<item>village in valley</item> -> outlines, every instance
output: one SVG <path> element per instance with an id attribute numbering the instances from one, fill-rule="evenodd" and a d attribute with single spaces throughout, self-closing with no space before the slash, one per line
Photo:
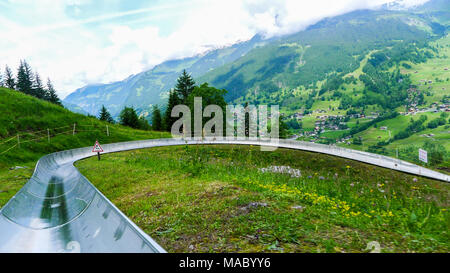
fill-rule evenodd
<path id="1" fill-rule="evenodd" d="M 351 128 L 350 124 L 358 125 L 378 118 L 382 111 L 366 111 L 362 110 L 359 112 L 352 109 L 348 111 L 342 110 L 330 115 L 330 109 L 317 109 L 310 111 L 297 112 L 287 116 L 286 118 L 295 120 L 301 125 L 305 119 L 313 120 L 312 128 L 304 127 L 294 132 L 291 138 L 305 141 L 329 144 L 344 144 L 349 145 L 354 144 L 352 140 L 353 136 L 349 134 Z M 404 111 L 398 111 L 399 115 L 404 116 L 413 116 L 429 113 L 435 113 L 450 112 L 450 95 L 444 95 L 441 101 L 428 103 L 425 102 L 425 96 L 432 96 L 433 83 L 449 82 L 449 79 L 443 80 L 436 78 L 435 81 L 423 79 L 421 79 L 417 85 L 411 85 L 408 91 L 408 104 L 402 107 Z M 392 137 L 389 126 L 380 126 L 378 129 L 389 133 L 389 138 Z M 440 92 L 446 93 L 446 87 L 438 87 Z M 433 133 L 420 135 L 423 137 L 434 137 Z M 362 137 L 358 137 L 357 142 L 362 141 Z M 443 71 L 450 71 L 447 67 Z M 378 139 L 382 138 L 378 135 Z"/>

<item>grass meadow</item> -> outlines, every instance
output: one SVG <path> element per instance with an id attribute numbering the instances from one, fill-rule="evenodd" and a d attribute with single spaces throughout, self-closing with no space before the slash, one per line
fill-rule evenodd
<path id="1" fill-rule="evenodd" d="M 84 175 L 131 219 L 169 252 L 368 252 L 367 244 L 374 241 L 380 244 L 381 252 L 449 252 L 449 184 L 327 155 L 278 148 L 275 152 L 261 152 L 259 147 L 245 146 L 178 146 L 147 149 L 104 155 L 101 161 L 92 158 L 77 162 L 77 166 Z M 288 166 L 301 172 L 301 178 L 284 173 L 259 170 L 271 166 Z"/>

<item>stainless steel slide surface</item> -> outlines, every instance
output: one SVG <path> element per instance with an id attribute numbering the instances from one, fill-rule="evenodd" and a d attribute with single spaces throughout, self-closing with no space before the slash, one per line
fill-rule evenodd
<path id="1" fill-rule="evenodd" d="M 147 235 L 130 220 L 87 180 L 73 165 L 75 161 L 97 155 L 91 152 L 91 147 L 83 148 L 59 152 L 44 156 L 38 162 L 33 175 L 28 182 L 0 211 L 0 252 L 151 252 L 155 253 L 166 252 L 156 242 Z M 337 147 L 311 143 L 280 139 L 279 143 L 254 140 L 201 140 L 159 139 L 109 144 L 103 146 L 104 153 L 108 153 L 161 146 L 201 144 L 231 144 L 256 145 L 278 147 L 310 151 L 328 154 L 351 159 L 396 170 L 449 182 L 450 176 L 403 161 L 383 156 Z"/>

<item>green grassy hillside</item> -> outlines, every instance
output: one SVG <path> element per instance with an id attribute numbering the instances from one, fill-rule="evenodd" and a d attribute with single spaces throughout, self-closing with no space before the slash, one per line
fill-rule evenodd
<path id="1" fill-rule="evenodd" d="M 94 145 L 96 139 L 103 143 L 107 143 L 165 137 L 170 137 L 169 133 L 136 130 L 119 125 L 114 125 L 100 121 L 95 118 L 74 113 L 64 108 L 6 88 L 0 88 L 0 203 L 6 202 L 20 189 L 31 175 L 37 160 L 43 155 L 58 151 Z M 15 166 L 26 167 L 20 169 L 12 170 L 8 169 Z M 107 125 L 111 135 L 107 137 Z M 75 135 L 72 134 L 75 123 Z M 19 135 L 20 146 L 16 137 Z M 48 140 L 48 132 L 50 136 Z"/>
<path id="2" fill-rule="evenodd" d="M 407 62 L 412 68 L 402 68 L 402 73 L 411 75 L 412 83 L 417 86 L 421 90 L 426 91 L 425 101 L 427 105 L 435 102 L 438 103 L 442 103 L 445 96 L 450 97 L 450 33 L 448 35 L 431 43 L 432 46 L 436 47 L 437 51 L 433 58 L 428 59 L 426 62 L 417 64 Z"/>
<path id="3" fill-rule="evenodd" d="M 16 147 L 8 152 L 1 154 L 0 161 L 0 168 L 10 166 L 16 163 L 33 161 L 46 154 L 57 151 L 93 145 L 97 138 L 101 143 L 106 143 L 153 138 L 168 137 L 169 133 L 163 133 L 137 130 L 119 125 L 114 125 L 100 121 L 93 117 L 89 117 L 71 112 L 64 108 L 9 89 L 0 88 L 0 144 L 0 153 L 18 143 L 17 136 L 19 133 L 20 148 Z M 106 126 L 109 126 L 110 136 L 106 135 Z M 50 137 L 50 143 L 48 140 L 48 134 L 47 129 L 49 129 Z M 75 135 L 72 134 L 75 123 Z M 37 138 L 39 141 L 32 141 Z"/>

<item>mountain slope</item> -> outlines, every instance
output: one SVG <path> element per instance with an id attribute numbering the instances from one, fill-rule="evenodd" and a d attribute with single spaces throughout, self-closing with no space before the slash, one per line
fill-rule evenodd
<path id="1" fill-rule="evenodd" d="M 224 88 L 229 91 L 227 98 L 230 102 L 242 97 L 255 102 L 276 102 L 281 103 L 276 95 L 285 90 L 291 90 L 300 86 L 316 88 L 319 83 L 332 73 L 348 73 L 357 69 L 362 61 L 370 51 L 390 47 L 400 43 L 406 44 L 413 41 L 425 42 L 434 36 L 439 34 L 434 33 L 430 22 L 413 13 L 394 11 L 357 11 L 338 17 L 326 19 L 310 27 L 306 30 L 274 42 L 264 47 L 254 49 L 245 56 L 234 62 L 214 70 L 201 77 L 200 81 L 206 81 L 219 88 Z"/>
<path id="2" fill-rule="evenodd" d="M 83 110 L 91 114 L 96 114 L 103 103 L 115 117 L 125 105 L 134 106 L 142 115 L 147 115 L 152 105 L 164 102 L 170 89 L 173 88 L 180 73 L 185 68 L 199 82 L 208 82 L 215 87 L 228 89 L 227 100 L 239 103 L 246 101 L 258 103 L 275 103 L 292 105 L 304 104 L 305 101 L 293 98 L 289 93 L 298 88 L 309 89 L 318 89 L 325 78 L 334 73 L 349 73 L 357 69 L 369 52 L 398 44 L 402 42 L 406 44 L 414 41 L 425 42 L 435 36 L 443 35 L 446 29 L 445 20 L 450 14 L 443 1 L 435 0 L 427 3 L 424 8 L 418 7 L 411 10 L 396 10 L 382 9 L 377 11 L 367 10 L 358 11 L 332 18 L 325 19 L 303 31 L 277 39 L 263 40 L 259 35 L 249 41 L 209 52 L 205 55 L 179 60 L 168 61 L 148 71 L 130 77 L 124 81 L 108 84 L 91 85 L 77 90 L 63 101 L 78 106 Z M 290 102 L 283 102 L 282 94 L 289 98 Z"/>
<path id="3" fill-rule="evenodd" d="M 90 85 L 77 90 L 64 99 L 65 103 L 76 105 L 88 113 L 96 115 L 103 104 L 106 106 L 113 116 L 117 116 L 124 106 L 133 106 L 142 114 L 147 115 L 152 105 L 160 103 L 166 99 L 168 95 L 168 91 L 173 88 L 180 73 L 185 69 L 196 78 L 215 68 L 234 61 L 244 55 L 252 49 L 258 46 L 261 46 L 269 42 L 257 35 L 251 40 L 208 52 L 206 54 L 184 59 L 167 61 L 157 66 L 150 70 L 131 76 L 123 81 L 107 84 Z"/>
<path id="4" fill-rule="evenodd" d="M 157 132 L 136 130 L 119 125 L 114 125 L 89 117 L 71 112 L 64 108 L 16 91 L 0 87 L 0 171 L 15 164 L 21 164 L 35 161 L 44 155 L 52 152 L 93 145 L 97 139 L 102 143 L 118 142 L 123 141 L 165 137 L 170 135 Z M 106 131 L 108 125 L 109 137 Z"/>

